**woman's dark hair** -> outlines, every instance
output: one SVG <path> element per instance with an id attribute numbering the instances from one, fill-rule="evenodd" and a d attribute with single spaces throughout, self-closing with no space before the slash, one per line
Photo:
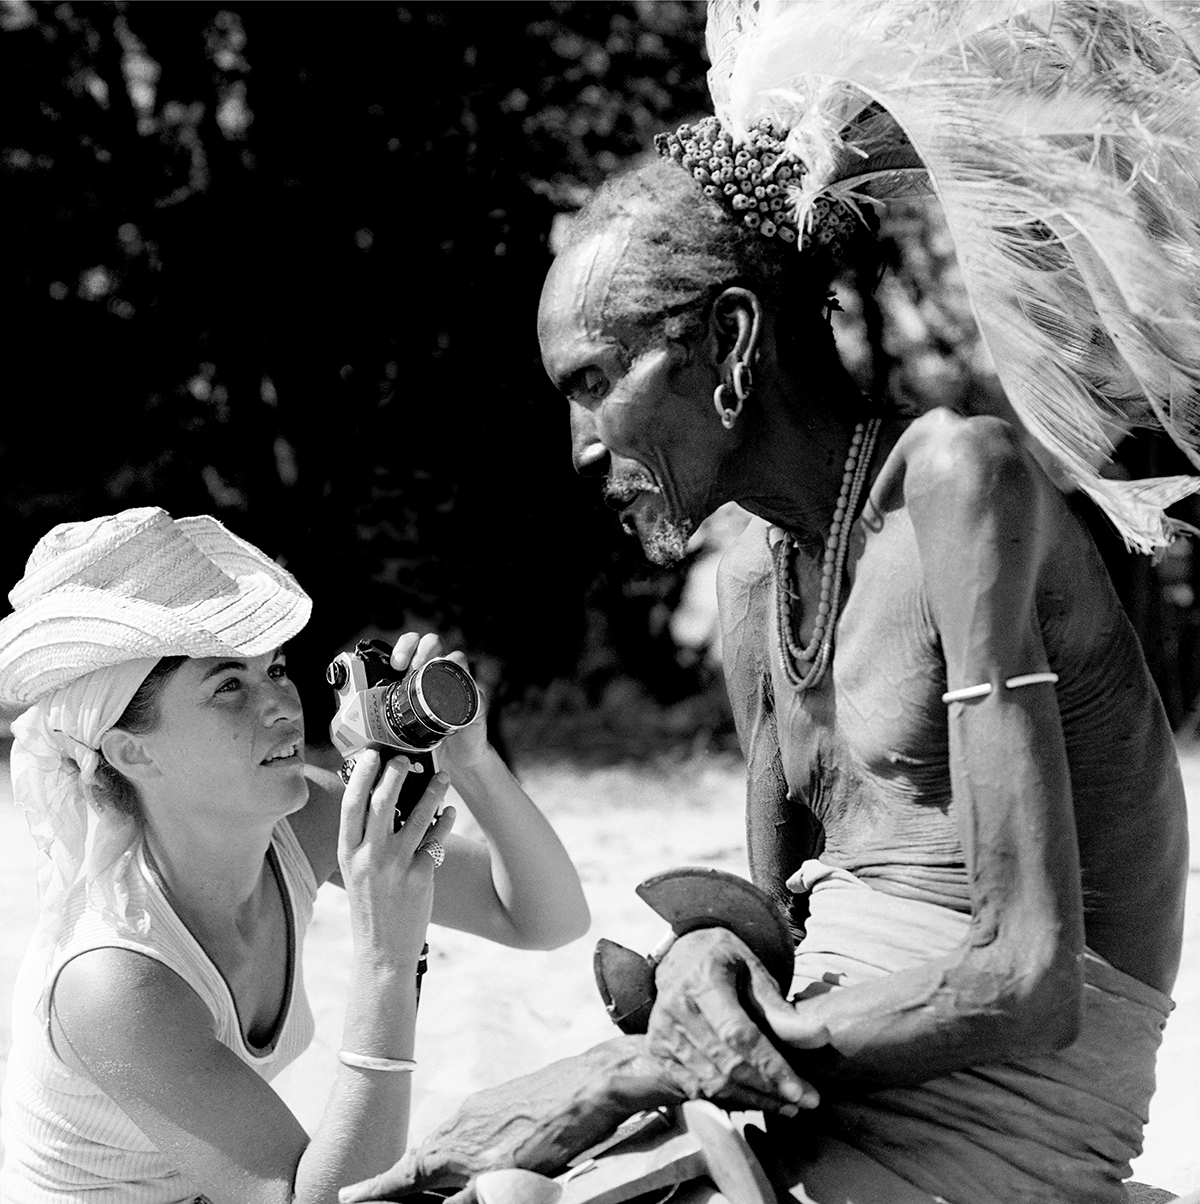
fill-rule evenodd
<path id="1" fill-rule="evenodd" d="M 164 686 L 187 658 L 183 656 L 162 657 L 147 676 L 113 727 L 135 735 L 147 733 L 155 730 L 161 721 L 159 701 Z M 135 816 L 140 815 L 140 800 L 135 784 L 109 764 L 101 751 L 95 775 L 94 794 L 99 803 L 110 806 L 124 814 Z"/>
<path id="2" fill-rule="evenodd" d="M 658 160 L 606 180 L 569 224 L 561 249 L 569 249 L 623 221 L 629 226 L 630 241 L 614 273 L 600 314 L 607 327 L 615 332 L 628 331 L 625 348 L 633 354 L 659 338 L 679 338 L 696 331 L 707 321 L 710 305 L 724 289 L 738 284 L 751 290 L 776 312 L 781 355 L 786 356 L 791 335 L 813 338 L 815 324 L 827 331 L 826 302 L 832 280 L 840 265 L 816 247 L 799 252 L 796 247 L 751 231 L 721 204 L 706 195 L 690 174 L 674 162 Z M 865 228 L 859 252 L 871 254 L 874 242 L 873 232 Z"/>

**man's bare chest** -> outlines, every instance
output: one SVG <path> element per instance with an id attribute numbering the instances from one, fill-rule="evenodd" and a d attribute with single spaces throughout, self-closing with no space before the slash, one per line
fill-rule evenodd
<path id="1" fill-rule="evenodd" d="M 822 682 L 806 690 L 795 689 L 786 671 L 784 643 L 778 621 L 771 628 L 769 642 L 770 678 L 783 770 L 793 797 L 809 797 L 832 815 L 906 803 L 947 805 L 949 794 L 949 755 L 945 708 L 940 700 L 946 686 L 937 635 L 924 593 L 921 568 L 907 515 L 895 512 L 857 540 L 834 632 L 834 658 Z M 813 613 L 816 603 L 810 574 L 795 574 L 800 616 Z"/>

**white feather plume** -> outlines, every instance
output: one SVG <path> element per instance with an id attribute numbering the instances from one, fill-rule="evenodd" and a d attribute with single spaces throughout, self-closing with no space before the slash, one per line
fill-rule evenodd
<path id="1" fill-rule="evenodd" d="M 1199 488 L 1198 476 L 1132 482 L 1107 479 L 1100 471 L 1112 453 L 1112 431 L 1150 424 L 1162 426 L 1197 468 L 1200 458 L 1200 9 L 1189 3 L 1145 0 L 709 0 L 710 88 L 718 117 L 739 136 L 764 116 L 788 130 L 788 145 L 807 169 L 788 199 L 803 222 L 818 196 L 832 196 L 858 206 L 932 190 L 942 204 L 975 316 L 1014 411 L 1068 480 L 1097 500 L 1130 546 L 1146 552 L 1167 543 L 1173 530 L 1162 509 Z"/>

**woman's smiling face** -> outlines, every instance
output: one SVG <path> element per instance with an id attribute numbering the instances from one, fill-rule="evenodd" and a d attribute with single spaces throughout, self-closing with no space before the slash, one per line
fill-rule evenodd
<path id="1" fill-rule="evenodd" d="M 298 692 L 288 676 L 283 650 L 254 657 L 236 658 L 188 658 L 166 682 L 158 699 L 160 722 L 153 731 L 138 737 L 156 769 L 153 791 L 197 808 L 259 812 L 269 817 L 290 814 L 307 801 L 308 787 L 304 776 L 303 719 Z"/>

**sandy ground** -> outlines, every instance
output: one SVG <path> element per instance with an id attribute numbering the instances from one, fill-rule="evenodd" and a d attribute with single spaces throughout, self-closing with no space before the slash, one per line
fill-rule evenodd
<path id="1" fill-rule="evenodd" d="M 450 1113 L 463 1096 L 615 1035 L 599 1000 L 590 969 L 595 938 L 603 935 L 639 950 L 650 950 L 662 934 L 663 924 L 633 892 L 637 883 L 653 873 L 683 864 L 711 865 L 746 874 L 741 813 L 741 768 L 735 761 L 691 761 L 672 770 L 531 768 L 522 774 L 528 790 L 550 816 L 579 867 L 594 915 L 589 936 L 553 953 L 513 952 L 455 932 L 432 929 L 430 963 L 419 1016 L 412 1136 L 417 1139 Z M 1175 990 L 1176 1010 L 1167 1029 L 1158 1064 L 1159 1089 L 1152 1106 L 1143 1154 L 1134 1165 L 1134 1178 L 1182 1193 L 1200 1188 L 1200 840 L 1193 847 L 1184 964 Z M 333 1078 L 341 1028 L 343 977 L 349 954 L 347 912 L 341 891 L 323 887 L 305 949 L 305 977 L 318 1028 L 314 1046 L 275 1082 L 302 1122 L 311 1129 L 319 1119 Z M 8 793 L 7 765 L 0 766 L 0 994 L 0 1073 L 10 1044 L 9 1003 L 11 983 L 34 918 L 33 847 Z M 1200 833 L 1200 751 L 1184 757 L 1194 833 Z"/>

